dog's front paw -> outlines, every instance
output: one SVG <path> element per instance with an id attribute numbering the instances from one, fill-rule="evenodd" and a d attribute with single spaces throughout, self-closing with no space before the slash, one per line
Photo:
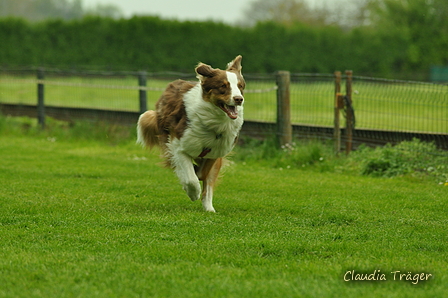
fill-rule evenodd
<path id="1" fill-rule="evenodd" d="M 203 204 L 204 210 L 208 212 L 211 212 L 215 213 L 216 212 L 213 206 L 209 205 L 207 205 Z"/>
<path id="2" fill-rule="evenodd" d="M 183 188 L 184 190 L 192 201 L 195 201 L 199 199 L 201 194 L 201 188 L 199 182 L 200 181 L 195 181 L 191 182 L 184 184 Z"/>

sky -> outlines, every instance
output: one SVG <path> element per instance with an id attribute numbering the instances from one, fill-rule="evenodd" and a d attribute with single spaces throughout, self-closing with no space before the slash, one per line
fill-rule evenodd
<path id="1" fill-rule="evenodd" d="M 242 18 L 244 9 L 254 0 L 83 0 L 84 7 L 93 7 L 99 4 L 113 4 L 119 7 L 123 13 L 125 17 L 129 17 L 135 14 L 142 15 L 156 15 L 165 19 L 192 20 L 207 20 L 222 21 L 226 23 L 234 23 Z M 324 3 L 328 0 L 307 0 L 311 7 Z"/>

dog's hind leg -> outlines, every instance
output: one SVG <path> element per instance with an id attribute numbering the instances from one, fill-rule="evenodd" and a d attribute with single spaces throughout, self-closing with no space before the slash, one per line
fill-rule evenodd
<path id="1" fill-rule="evenodd" d="M 211 212 L 215 212 L 215 210 L 212 203 L 214 187 L 220 171 L 222 164 L 222 158 L 215 159 L 217 160 L 211 159 L 205 159 L 200 167 L 197 172 L 199 179 L 203 181 L 202 202 L 203 206 L 205 210 Z"/>

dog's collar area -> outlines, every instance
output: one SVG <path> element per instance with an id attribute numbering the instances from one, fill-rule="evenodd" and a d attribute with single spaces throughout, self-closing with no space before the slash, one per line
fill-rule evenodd
<path id="1" fill-rule="evenodd" d="M 211 148 L 204 148 L 203 150 L 198 157 L 202 157 L 201 158 L 206 156 L 211 150 Z"/>
<path id="2" fill-rule="evenodd" d="M 203 149 L 199 156 L 198 157 L 202 158 L 208 154 L 210 152 L 211 152 L 212 149 L 210 148 L 203 148 Z M 223 138 L 221 137 L 223 136 L 222 133 L 218 134 L 214 137 L 217 139 Z"/>

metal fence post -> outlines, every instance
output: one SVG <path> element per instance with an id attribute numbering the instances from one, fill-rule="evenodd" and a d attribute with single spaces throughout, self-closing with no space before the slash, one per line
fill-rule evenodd
<path id="1" fill-rule="evenodd" d="M 290 71 L 279 71 L 276 73 L 277 91 L 277 134 L 280 145 L 284 145 L 292 142 L 292 129 L 290 117 Z"/>
<path id="2" fill-rule="evenodd" d="M 145 88 L 147 84 L 146 75 L 147 75 L 146 71 L 141 71 L 138 76 L 139 86 L 140 87 L 139 92 L 139 102 L 140 112 L 141 114 L 147 111 L 147 92 Z"/>
<path id="3" fill-rule="evenodd" d="M 341 147 L 341 142 L 340 119 L 340 108 L 341 110 L 343 104 L 341 101 L 341 72 L 339 71 L 335 71 L 334 74 L 335 82 L 335 86 L 334 109 L 334 128 L 333 132 L 334 146 L 334 150 L 335 154 L 339 154 Z"/>
<path id="4" fill-rule="evenodd" d="M 349 154 L 352 150 L 353 137 L 354 121 L 354 112 L 352 104 L 352 78 L 353 72 L 350 70 L 346 70 L 345 75 L 346 73 L 346 132 L 347 136 L 346 143 L 346 154 Z"/>
<path id="5" fill-rule="evenodd" d="M 38 122 L 42 129 L 46 128 L 45 127 L 45 112 L 44 91 L 44 76 L 45 78 L 44 72 L 44 68 L 39 68 L 37 71 L 37 95 L 38 99 L 37 106 Z"/>

